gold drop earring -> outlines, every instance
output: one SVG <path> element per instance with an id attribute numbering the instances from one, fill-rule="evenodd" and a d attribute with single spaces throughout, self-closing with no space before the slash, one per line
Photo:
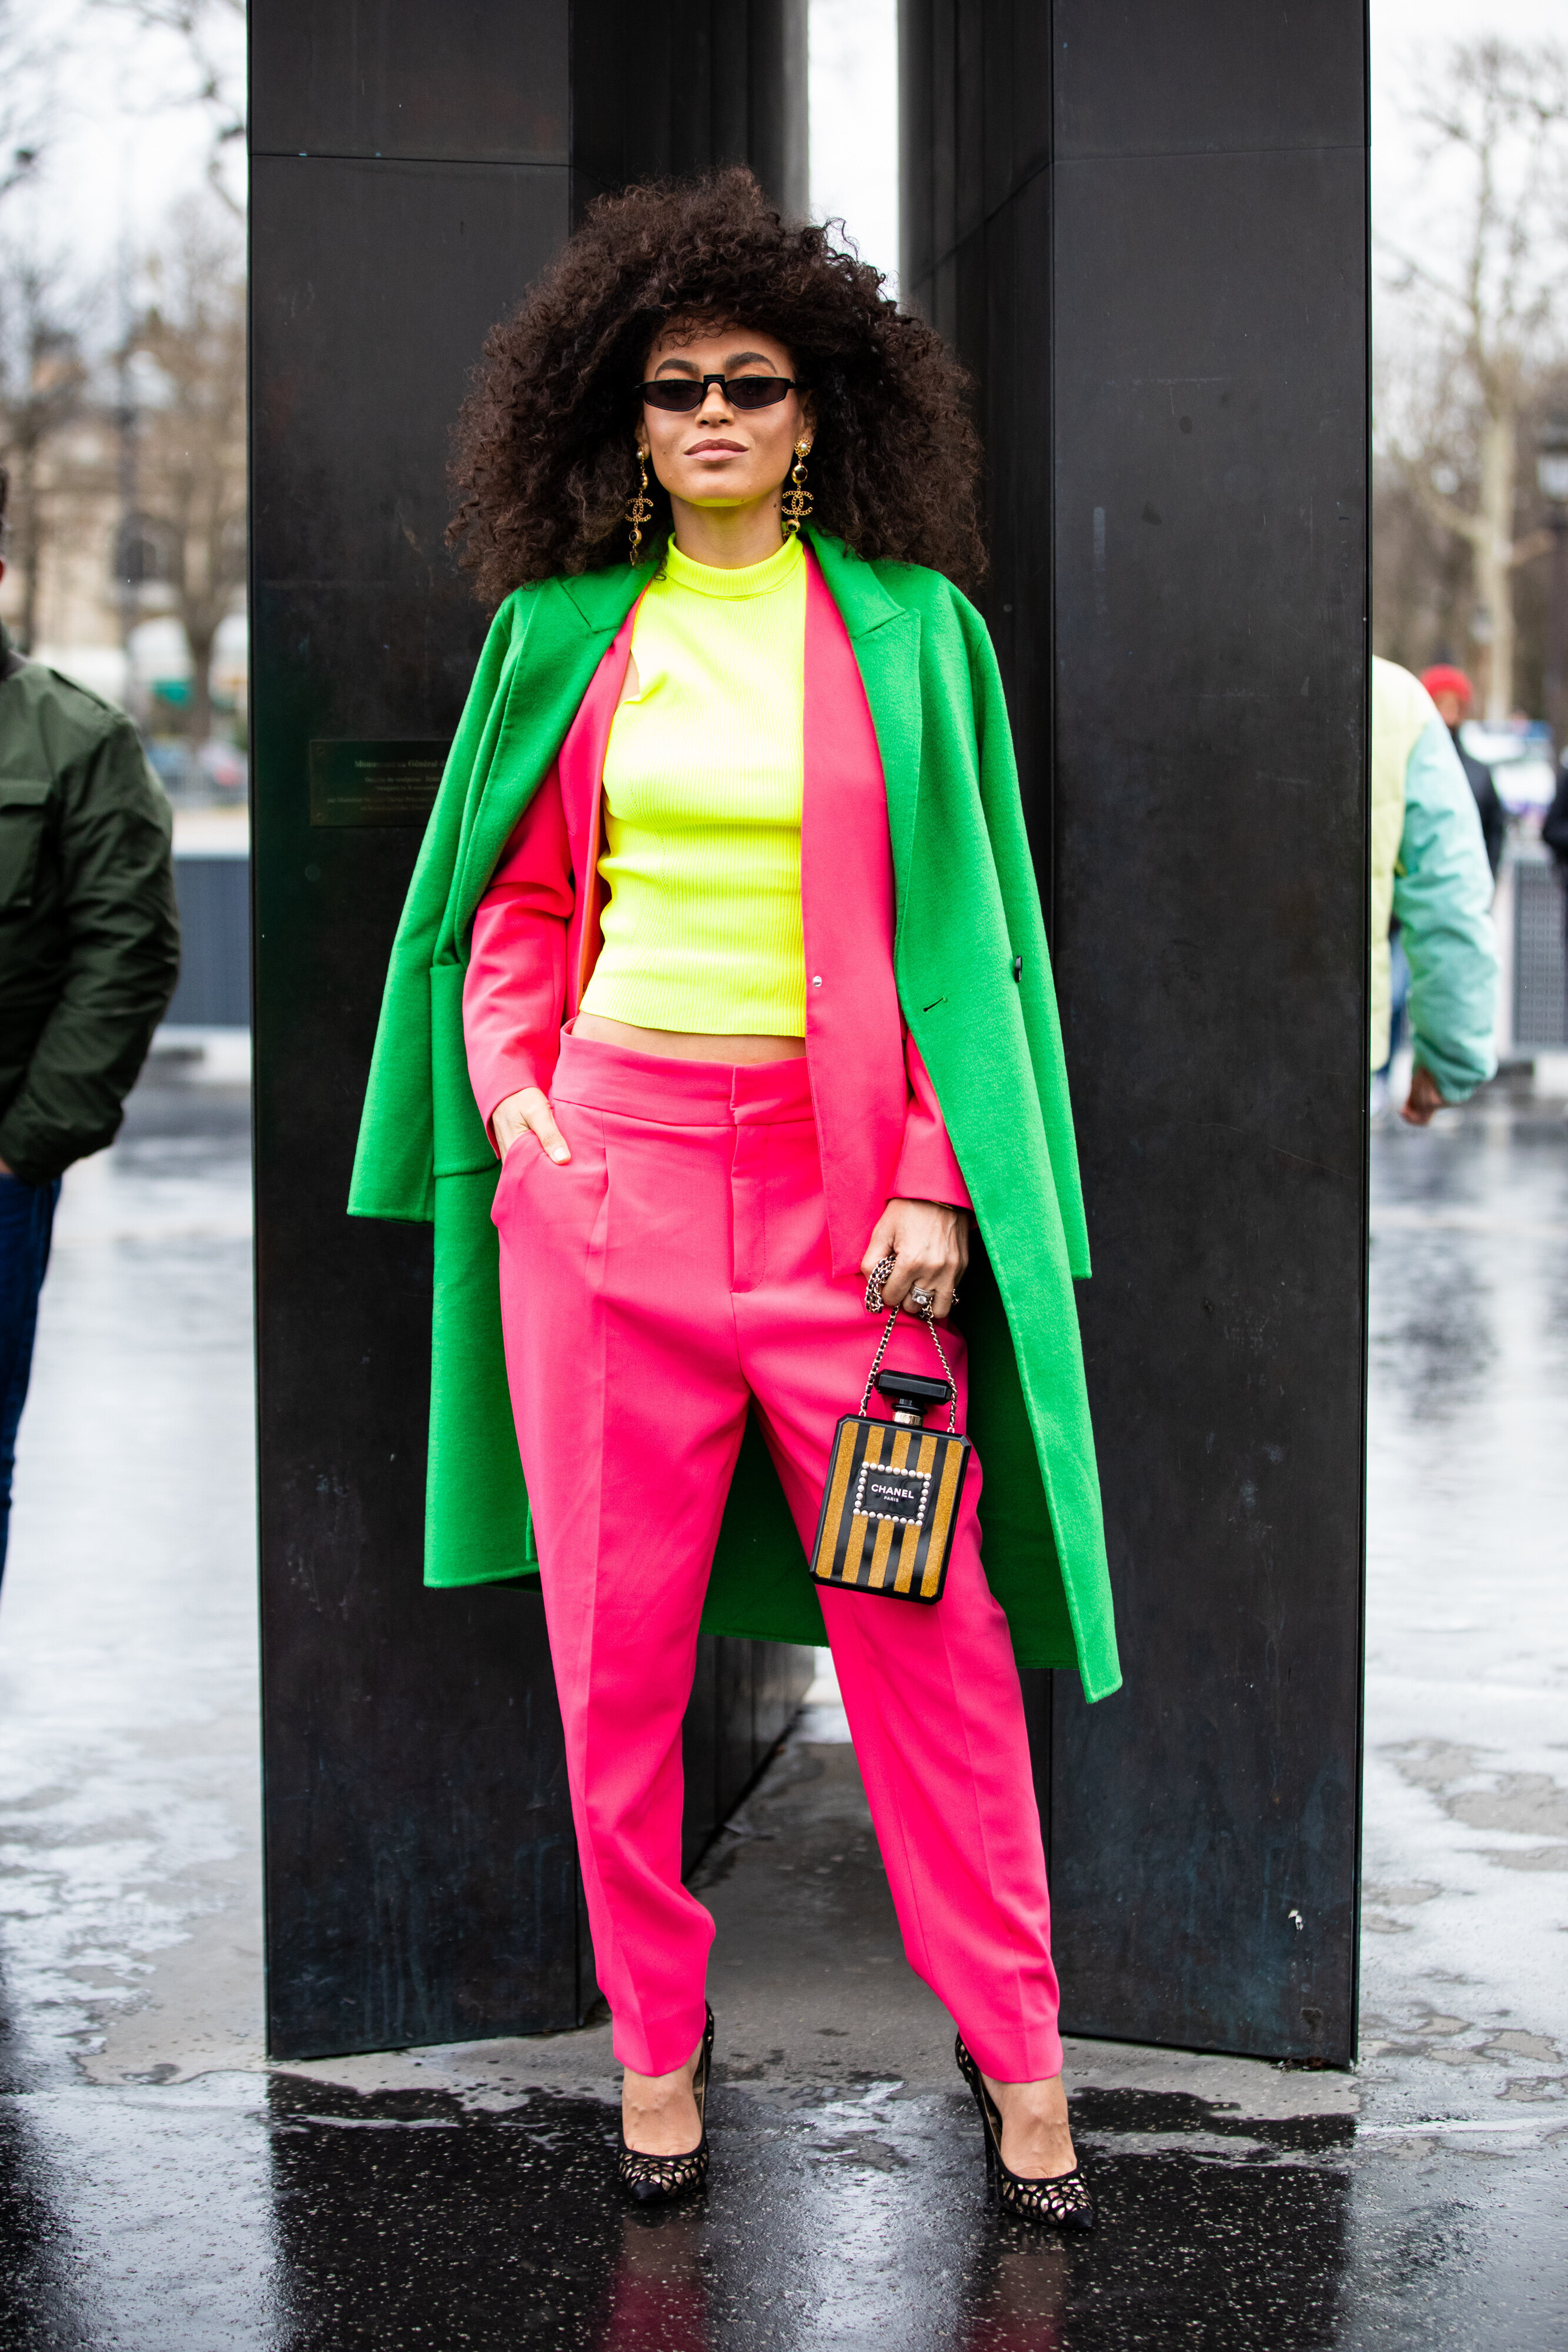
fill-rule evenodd
<path id="1" fill-rule="evenodd" d="M 630 562 L 634 568 L 639 561 L 643 527 L 652 520 L 655 509 L 650 494 L 646 453 L 639 447 L 636 454 L 640 475 L 640 485 L 624 508 L 624 518 L 631 527 Z"/>
<path id="2" fill-rule="evenodd" d="M 803 438 L 795 445 L 795 463 L 789 474 L 789 486 L 783 494 L 782 511 L 785 528 L 799 536 L 802 521 L 812 514 L 813 498 L 806 484 L 806 458 L 810 452 L 810 443 Z"/>

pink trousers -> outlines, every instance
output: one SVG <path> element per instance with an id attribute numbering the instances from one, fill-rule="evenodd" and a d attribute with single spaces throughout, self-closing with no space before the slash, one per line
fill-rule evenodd
<path id="1" fill-rule="evenodd" d="M 559 1168 L 526 1135 L 508 1152 L 497 1189 L 502 1316 L 520 1454 L 529 1488 L 598 1978 L 613 2013 L 615 2054 L 636 2071 L 658 2075 L 689 2060 L 703 2030 L 711 1916 L 681 1882 L 682 1728 L 713 1550 L 748 1410 L 755 1409 L 804 1544 L 813 1543 L 834 1423 L 857 1406 L 879 1333 L 856 1279 L 832 1276 L 806 1061 L 745 1066 L 654 1058 L 567 1034 L 550 1098 L 573 1157 Z M 1004 1614 L 988 1589 L 979 1556 L 979 1464 L 971 1463 L 944 1599 L 933 1607 L 825 1588 L 821 1605 L 854 1745 L 910 1963 L 944 2002 L 985 2072 L 1006 2081 L 1041 2079 L 1061 2068 L 1045 1866 L 1019 1680 Z M 894 1336 L 889 1360 L 925 1372 L 936 1368 L 925 1332 L 913 1321 Z M 956 1332 L 946 1344 L 965 1412 L 965 1351 Z"/>

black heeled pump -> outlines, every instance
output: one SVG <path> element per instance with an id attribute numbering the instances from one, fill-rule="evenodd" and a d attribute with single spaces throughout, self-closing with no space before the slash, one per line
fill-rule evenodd
<path id="1" fill-rule="evenodd" d="M 699 2186 L 709 2168 L 709 2147 L 706 2122 L 706 2095 L 708 2085 L 715 2033 L 714 2013 L 707 2006 L 705 2032 L 691 2084 L 702 2135 L 695 2149 L 674 2156 L 651 2155 L 632 2149 L 622 2134 L 618 2169 L 622 2183 L 637 2202 L 643 2203 L 672 2199 Z"/>
<path id="2" fill-rule="evenodd" d="M 1001 2158 L 1002 2118 L 998 2108 L 988 2091 L 977 2063 L 959 2035 L 955 2051 L 957 2065 L 979 2108 L 984 2130 L 988 2186 L 994 2185 L 1003 2208 L 1030 2222 L 1067 2231 L 1089 2231 L 1095 2227 L 1096 2207 L 1081 2160 L 1069 2173 L 1052 2178 L 1024 2178 L 1010 2171 Z"/>

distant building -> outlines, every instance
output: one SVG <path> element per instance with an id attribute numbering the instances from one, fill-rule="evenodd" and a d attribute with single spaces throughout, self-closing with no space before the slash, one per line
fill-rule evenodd
<path id="1" fill-rule="evenodd" d="M 177 417 L 155 407 L 138 414 L 134 449 L 134 506 L 128 517 L 122 510 L 121 447 L 118 411 L 108 402 L 88 400 L 68 425 L 53 434 L 37 455 L 34 478 L 37 549 L 32 653 L 126 706 L 153 733 L 180 734 L 193 680 L 180 582 L 188 572 L 218 623 L 210 670 L 217 730 L 244 726 L 248 701 L 244 627 L 244 425 L 193 458 L 207 478 L 193 482 L 193 453 Z M 25 641 L 28 526 L 26 488 L 12 457 L 11 520 L 0 614 L 13 636 Z M 215 541 L 200 526 L 215 507 L 220 516 Z M 0 408 L 0 461 L 6 457 L 5 414 Z"/>

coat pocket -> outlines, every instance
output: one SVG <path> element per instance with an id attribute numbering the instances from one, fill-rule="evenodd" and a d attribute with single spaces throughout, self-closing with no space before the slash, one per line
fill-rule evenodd
<path id="1" fill-rule="evenodd" d="M 36 888 L 46 821 L 47 804 L 53 786 L 48 780 L 0 778 L 0 915 L 23 912 L 31 905 Z"/>

